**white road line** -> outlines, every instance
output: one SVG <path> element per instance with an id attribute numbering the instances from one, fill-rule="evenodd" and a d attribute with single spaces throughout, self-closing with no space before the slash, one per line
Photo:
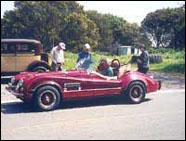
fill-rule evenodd
<path id="1" fill-rule="evenodd" d="M 155 92 L 152 93 L 158 93 L 156 92 L 161 93 L 177 93 L 175 92 L 179 93 L 184 92 L 185 94 L 185 89 L 172 89 L 168 90 L 162 90 Z M 18 102 L 23 102 L 21 100 L 17 99 L 14 99 L 10 100 L 1 100 L 1 104 L 9 103 Z"/>

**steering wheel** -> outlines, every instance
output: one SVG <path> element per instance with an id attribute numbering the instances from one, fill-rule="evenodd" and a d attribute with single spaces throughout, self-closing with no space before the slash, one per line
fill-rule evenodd
<path id="1" fill-rule="evenodd" d="M 117 59 L 113 59 L 111 63 L 111 67 L 117 69 L 119 69 L 121 65 L 120 61 Z"/>

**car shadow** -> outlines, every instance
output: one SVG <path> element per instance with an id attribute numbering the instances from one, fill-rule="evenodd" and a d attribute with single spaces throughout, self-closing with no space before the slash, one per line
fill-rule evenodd
<path id="1" fill-rule="evenodd" d="M 58 109 L 55 110 L 72 109 L 77 108 L 94 107 L 101 106 L 118 105 L 135 105 L 133 104 L 129 104 L 127 100 L 120 97 L 108 97 L 104 98 L 100 98 L 88 99 L 78 100 L 68 101 L 64 101 Z M 4 114 L 11 114 L 28 113 L 35 113 L 40 112 L 33 109 L 32 105 L 21 102 L 11 102 L 9 103 L 5 103 L 1 104 L 1 112 Z M 142 103 L 147 102 L 148 102 L 153 99 L 146 98 Z"/>
<path id="2" fill-rule="evenodd" d="M 11 114 L 24 113 L 28 113 L 35 112 L 33 108 L 32 109 L 31 105 L 23 103 L 24 102 L 9 102 L 7 103 L 1 103 L 1 112 L 4 114 Z"/>
<path id="3" fill-rule="evenodd" d="M 102 106 L 117 105 L 133 105 L 135 104 L 130 104 L 127 100 L 126 98 L 120 96 L 116 96 L 114 97 L 110 97 L 100 98 L 88 99 L 80 100 L 68 101 L 64 102 L 60 108 L 58 109 L 65 109 L 78 108 L 91 107 Z M 146 98 L 143 102 L 147 102 L 151 100 Z"/>

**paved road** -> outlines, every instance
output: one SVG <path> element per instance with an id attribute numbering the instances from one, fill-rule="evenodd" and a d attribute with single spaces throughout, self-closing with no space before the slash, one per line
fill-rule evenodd
<path id="1" fill-rule="evenodd" d="M 28 106 L 19 101 L 8 102 L 6 99 L 1 102 L 1 139 L 75 139 L 79 140 L 92 139 L 109 139 L 107 140 L 116 139 L 141 139 L 147 140 L 154 139 L 185 139 L 185 89 L 177 90 L 161 91 L 147 95 L 146 99 L 143 103 L 136 105 L 127 104 L 127 102 L 118 97 L 100 99 L 76 101 L 64 103 L 63 107 L 57 110 L 48 112 L 35 112 Z"/>

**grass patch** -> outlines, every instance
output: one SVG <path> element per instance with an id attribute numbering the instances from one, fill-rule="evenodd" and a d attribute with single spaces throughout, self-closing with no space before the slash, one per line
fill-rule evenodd
<path id="1" fill-rule="evenodd" d="M 170 60 L 164 60 L 164 62 L 159 64 L 151 64 L 150 70 L 154 71 L 165 72 L 175 72 L 185 74 L 185 61 L 171 61 L 170 63 Z"/>
<path id="2" fill-rule="evenodd" d="M 166 51 L 168 52 L 162 53 L 163 61 L 162 63 L 158 64 L 151 64 L 151 66 L 150 70 L 162 72 L 173 72 L 185 74 L 185 51 L 178 51 L 178 52 L 171 50 Z"/>
<path id="3" fill-rule="evenodd" d="M 116 58 L 120 60 L 121 64 L 125 64 L 126 63 L 130 60 L 132 56 L 130 55 L 122 56 L 112 55 L 108 53 L 104 52 L 92 52 L 93 64 L 91 64 L 91 69 L 96 69 L 101 59 L 106 59 L 111 60 Z M 65 63 L 64 68 L 67 70 L 74 69 L 76 65 L 76 61 L 78 56 L 78 54 L 67 51 L 66 53 L 65 51 Z"/>
<path id="4" fill-rule="evenodd" d="M 185 74 L 185 51 L 181 51 L 177 52 L 172 50 L 164 53 L 162 53 L 163 61 L 162 63 L 156 64 L 150 64 L 150 70 L 154 71 L 165 72 L 175 72 Z M 121 64 L 125 64 L 126 63 L 131 59 L 132 55 L 121 55 L 123 56 L 112 55 L 106 52 L 100 52 L 96 51 L 98 52 L 92 52 L 92 55 L 94 63 L 91 65 L 91 69 L 93 69 L 95 70 L 99 63 L 101 59 L 106 58 L 110 60 L 111 60 L 116 58 L 120 60 Z M 65 53 L 65 65 L 62 67 L 67 70 L 71 70 L 75 68 L 76 64 L 77 57 L 78 57 L 77 53 L 73 53 L 68 51 L 66 52 Z M 137 70 L 137 66 L 136 64 L 132 64 L 131 66 L 132 70 Z"/>

